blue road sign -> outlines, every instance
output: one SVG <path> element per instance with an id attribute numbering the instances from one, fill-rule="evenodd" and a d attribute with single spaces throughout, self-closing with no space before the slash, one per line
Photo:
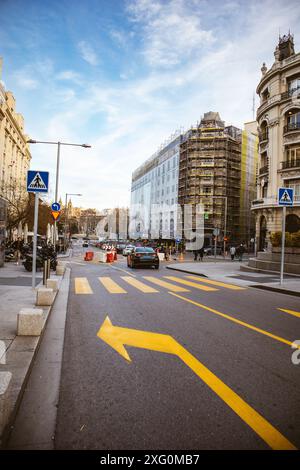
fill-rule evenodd
<path id="1" fill-rule="evenodd" d="M 29 170 L 27 173 L 27 190 L 28 192 L 39 193 L 46 193 L 48 192 L 49 172 L 41 171 L 37 171 Z"/>
<path id="2" fill-rule="evenodd" d="M 176 238 L 175 242 L 176 240 L 176 243 L 180 243 L 181 241 L 181 239 L 180 238 Z"/>
<path id="3" fill-rule="evenodd" d="M 59 203 L 58 202 L 54 202 L 51 207 L 53 209 L 51 210 L 56 212 L 60 211 L 61 207 Z"/>
<path id="4" fill-rule="evenodd" d="M 282 187 L 278 189 L 278 205 L 281 206 L 293 206 L 293 202 L 294 196 L 293 192 L 294 192 L 292 188 L 288 188 Z"/>

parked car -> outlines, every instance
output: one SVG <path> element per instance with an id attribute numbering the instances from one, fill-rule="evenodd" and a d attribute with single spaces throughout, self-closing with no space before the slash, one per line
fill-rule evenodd
<path id="1" fill-rule="evenodd" d="M 89 241 L 85 240 L 84 239 L 82 246 L 85 247 L 89 247 Z"/>
<path id="2" fill-rule="evenodd" d="M 123 256 L 128 256 L 132 251 L 135 247 L 134 245 L 126 245 L 126 246 L 123 250 Z"/>
<path id="3" fill-rule="evenodd" d="M 213 245 L 209 245 L 211 246 L 204 247 L 204 254 L 207 255 L 214 255 L 215 251 L 215 246 Z M 223 247 L 219 246 L 217 246 L 216 249 L 216 254 L 218 255 L 222 255 L 223 253 Z"/>
<path id="4" fill-rule="evenodd" d="M 159 258 L 157 253 L 152 248 L 146 247 L 134 247 L 134 248 L 127 258 L 127 266 L 132 268 L 139 267 L 155 267 L 155 269 L 159 269 Z"/>

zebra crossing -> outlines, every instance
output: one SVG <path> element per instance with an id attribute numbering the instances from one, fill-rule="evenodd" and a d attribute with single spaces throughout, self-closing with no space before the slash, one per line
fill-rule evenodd
<path id="1" fill-rule="evenodd" d="M 206 292 L 215 292 L 223 289 L 236 290 L 245 290 L 245 287 L 241 287 L 236 285 L 213 280 L 197 276 L 185 276 L 184 278 L 176 276 L 164 276 L 161 278 L 153 276 L 142 276 L 141 280 L 130 276 L 121 276 L 116 280 L 108 276 L 97 277 L 99 284 L 99 288 L 103 288 L 107 293 L 114 295 L 121 295 L 128 294 L 128 286 L 137 290 L 145 294 L 157 294 L 165 290 L 172 292 L 189 292 L 193 289 L 200 290 Z M 89 281 L 86 277 L 76 277 L 74 280 L 74 286 L 75 294 L 84 295 L 88 295 L 94 293 Z"/>

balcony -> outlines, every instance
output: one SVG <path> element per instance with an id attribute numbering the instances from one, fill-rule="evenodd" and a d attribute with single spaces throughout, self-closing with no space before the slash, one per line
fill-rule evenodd
<path id="1" fill-rule="evenodd" d="M 262 167 L 259 169 L 259 174 L 260 176 L 264 174 L 268 174 L 268 165 L 266 165 Z"/>
<path id="2" fill-rule="evenodd" d="M 261 132 L 259 135 L 259 141 L 260 143 L 264 141 L 267 141 L 268 139 L 268 131 L 263 131 L 265 132 Z"/>
<path id="3" fill-rule="evenodd" d="M 289 132 L 300 131 L 300 122 L 295 122 L 297 123 L 290 123 L 284 126 L 284 130 L 283 132 L 284 134 Z"/>
<path id="4" fill-rule="evenodd" d="M 300 159 L 292 159 L 294 160 L 285 161 L 281 162 L 282 168 L 282 170 L 287 169 L 295 168 L 299 168 L 300 166 Z"/>
<path id="5" fill-rule="evenodd" d="M 281 100 L 284 100 L 292 98 L 296 99 L 300 98 L 300 88 L 295 89 L 289 90 L 281 94 Z"/>

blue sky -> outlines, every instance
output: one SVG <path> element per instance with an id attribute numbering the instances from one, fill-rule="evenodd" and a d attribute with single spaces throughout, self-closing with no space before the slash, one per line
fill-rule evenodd
<path id="1" fill-rule="evenodd" d="M 73 204 L 89 207 L 102 208 L 129 204 L 131 175 L 134 169 L 154 153 L 160 144 L 179 127 L 187 128 L 209 110 L 218 111 L 226 123 L 241 126 L 252 118 L 252 97 L 259 79 L 262 62 L 272 65 L 279 32 L 284 35 L 289 29 L 294 33 L 296 53 L 300 51 L 300 8 L 298 0 L 223 0 L 25 0 L 0 0 L 0 54 L 4 61 L 2 79 L 7 90 L 12 90 L 17 100 L 17 110 L 24 115 L 26 130 L 30 137 L 39 140 L 57 140 L 92 144 L 92 150 L 62 147 L 60 192 L 64 201 L 64 193 L 79 192 L 84 195 Z M 56 155 L 54 146 L 32 145 L 32 169 L 50 170 L 51 197 L 54 193 Z"/>

